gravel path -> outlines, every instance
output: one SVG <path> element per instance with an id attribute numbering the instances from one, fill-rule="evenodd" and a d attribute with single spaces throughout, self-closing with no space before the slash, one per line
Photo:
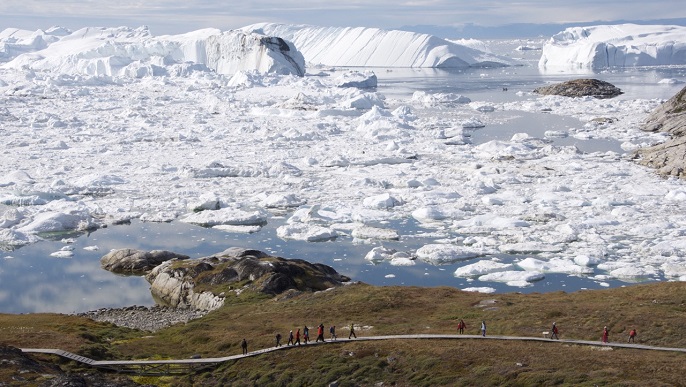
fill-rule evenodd
<path id="1" fill-rule="evenodd" d="M 103 322 L 109 322 L 119 326 L 149 331 L 156 331 L 169 326 L 179 323 L 185 323 L 191 320 L 205 316 L 208 312 L 203 310 L 181 309 L 156 305 L 151 307 L 141 306 L 132 306 L 121 308 L 104 308 L 77 314 L 75 315 L 87 317 L 93 320 Z"/>

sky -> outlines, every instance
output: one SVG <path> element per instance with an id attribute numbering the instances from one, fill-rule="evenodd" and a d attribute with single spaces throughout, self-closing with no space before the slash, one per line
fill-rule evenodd
<path id="1" fill-rule="evenodd" d="M 178 34 L 205 28 L 232 29 L 260 22 L 269 22 L 326 26 L 357 26 L 393 29 L 403 26 L 424 25 L 457 26 L 468 24 L 487 26 L 499 26 L 514 23 L 534 23 L 538 24 L 628 20 L 649 20 L 686 17 L 682 0 L 602 0 L 555 0 L 535 1 L 487 0 L 483 1 L 463 0 L 348 0 L 337 2 L 326 0 L 200 0 L 196 1 L 170 0 L 1 0 L 0 5 L 0 30 L 15 28 L 30 30 L 45 29 L 57 25 L 74 30 L 85 27 L 148 26 L 153 35 Z"/>

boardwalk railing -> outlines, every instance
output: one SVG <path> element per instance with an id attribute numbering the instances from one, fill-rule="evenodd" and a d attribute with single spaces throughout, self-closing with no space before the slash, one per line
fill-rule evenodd
<path id="1" fill-rule="evenodd" d="M 504 336 L 454 335 L 444 334 L 416 334 L 411 335 L 367 336 L 354 339 L 347 339 L 331 340 L 323 342 L 306 344 L 299 346 L 285 346 L 266 348 L 250 352 L 245 355 L 236 355 L 214 358 L 198 358 L 170 360 L 95 360 L 72 353 L 58 349 L 48 349 L 26 348 L 20 349 L 26 353 L 40 353 L 57 355 L 89 366 L 124 373 L 144 375 L 157 375 L 184 374 L 214 367 L 221 363 L 238 360 L 243 358 L 261 355 L 270 352 L 328 344 L 347 343 L 359 341 L 384 340 L 399 340 L 418 339 L 441 340 L 467 339 L 486 340 L 504 340 L 533 341 L 553 343 L 561 343 L 634 349 L 679 352 L 686 353 L 686 348 L 658 347 L 639 344 L 617 343 L 602 343 L 597 341 L 575 340 L 568 339 L 552 340 L 547 338 Z"/>

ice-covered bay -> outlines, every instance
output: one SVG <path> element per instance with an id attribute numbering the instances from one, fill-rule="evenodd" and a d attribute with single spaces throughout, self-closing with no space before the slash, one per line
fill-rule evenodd
<path id="1" fill-rule="evenodd" d="M 197 256 L 223 250 L 228 244 L 260 248 L 275 254 L 323 262 L 356 279 L 378 284 L 449 285 L 463 288 L 532 290 L 589 288 L 646 280 L 685 279 L 686 191 L 684 182 L 660 179 L 652 172 L 631 162 L 628 151 L 663 140 L 660 136 L 640 132 L 637 127 L 652 109 L 679 90 L 679 84 L 659 83 L 663 79 L 686 79 L 683 68 L 634 69 L 596 74 L 622 88 L 626 94 L 614 100 L 546 98 L 530 93 L 539 84 L 578 77 L 573 74 L 542 75 L 530 67 L 457 71 L 376 69 L 377 89 L 338 88 L 347 70 L 325 71 L 303 77 L 248 74 L 229 77 L 201 71 L 188 76 L 116 78 L 0 70 L 2 150 L 0 240 L 7 251 L 0 260 L 0 307 L 7 311 L 53 310 L 54 304 L 68 305 L 68 311 L 94 307 L 77 301 L 87 297 L 70 275 L 69 289 L 59 290 L 60 275 L 38 277 L 43 265 L 58 273 L 75 273 L 102 282 L 85 285 L 104 288 L 101 304 L 118 281 L 128 281 L 98 269 L 97 259 L 112 247 L 165 248 Z M 455 275 L 459 268 L 493 257 L 504 263 L 473 271 L 475 275 Z M 75 250 L 63 250 L 62 233 L 91 232 L 72 241 Z M 365 261 L 367 254 L 380 245 L 395 250 Z M 108 241 L 105 235 L 128 227 L 136 230 Z M 168 227 L 183 227 L 184 233 L 167 235 Z M 58 242 L 38 240 L 56 234 Z M 140 302 L 133 295 L 122 304 Z M 464 124 L 479 121 L 483 127 Z"/>

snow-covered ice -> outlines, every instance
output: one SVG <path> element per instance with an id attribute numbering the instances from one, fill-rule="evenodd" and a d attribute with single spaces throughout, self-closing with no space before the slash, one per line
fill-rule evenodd
<path id="1" fill-rule="evenodd" d="M 663 277 L 683 281 L 686 262 L 686 189 L 683 181 L 658 178 L 653 172 L 634 163 L 629 155 L 611 151 L 583 153 L 575 145 L 560 145 L 554 141 L 606 140 L 621 143 L 623 149 L 635 149 L 664 141 L 665 135 L 640 132 L 639 125 L 662 100 L 629 91 L 619 99 L 605 100 L 534 95 L 525 89 L 486 100 L 483 93 L 411 90 L 384 95 L 382 70 L 321 68 L 306 75 L 262 69 L 251 54 L 236 67 L 205 58 L 210 40 L 222 47 L 231 39 L 220 31 L 204 30 L 183 35 L 154 37 L 145 29 L 85 29 L 78 34 L 57 28 L 34 32 L 9 29 L 0 33 L 0 124 L 3 160 L 0 176 L 0 246 L 9 250 L 32 244 L 51 233 L 87 232 L 136 220 L 147 222 L 182 222 L 237 233 L 260 233 L 264 225 L 281 220 L 275 233 L 283 241 L 326 241 L 349 238 L 369 249 L 365 261 L 413 271 L 423 264 L 443 266 L 454 281 L 502 282 L 524 287 L 550 273 L 590 276 L 597 281 L 632 281 Z M 316 42 L 330 42 L 333 36 L 378 37 L 377 50 L 386 49 L 388 39 L 405 45 L 419 41 L 420 35 L 365 29 L 315 29 L 263 25 L 264 32 L 287 29 L 295 43 L 285 42 L 294 55 L 299 49 L 308 62 L 344 67 L 329 51 L 316 60 Z M 521 115 L 572 117 L 583 123 L 577 127 L 552 128 L 536 137 L 523 129 L 510 136 L 473 143 L 473 134 L 489 130 Z M 484 50 L 431 40 L 414 48 L 412 61 L 398 52 L 398 66 L 419 66 L 451 63 L 445 53 L 481 55 L 468 65 L 481 65 L 498 59 Z M 422 241 L 404 251 L 379 248 L 380 243 Z M 417 235 L 408 235 L 401 224 L 416 220 Z M 352 58 L 370 66 L 373 55 Z M 483 69 L 483 83 L 496 73 Z M 668 88 L 677 83 L 656 83 L 656 87 Z"/>
<path id="2" fill-rule="evenodd" d="M 555 35 L 544 45 L 539 63 L 539 67 L 552 69 L 569 68 L 573 69 L 584 68 L 599 68 L 633 66 L 686 65 L 686 27 L 669 25 L 650 25 L 622 24 L 620 25 L 603 25 L 584 27 L 571 27 Z"/>

